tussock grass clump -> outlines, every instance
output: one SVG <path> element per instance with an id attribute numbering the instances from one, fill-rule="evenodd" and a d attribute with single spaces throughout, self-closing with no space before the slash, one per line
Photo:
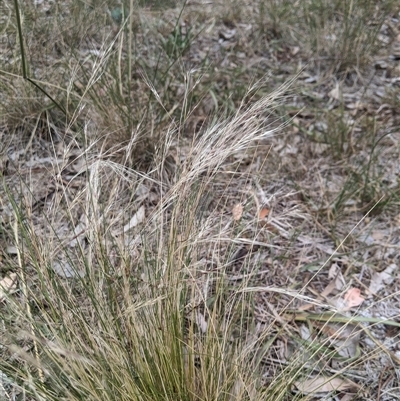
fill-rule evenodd
<path id="1" fill-rule="evenodd" d="M 42 231 L 37 230 L 38 221 L 31 216 L 26 197 L 16 201 L 10 192 L 11 216 L 16 259 L 9 261 L 10 265 L 16 263 L 21 290 L 17 295 L 7 297 L 2 334 L 3 342 L 1 370 L 13 384 L 13 391 L 25 394 L 29 399 L 110 400 L 221 400 L 266 399 L 259 374 L 263 345 L 268 335 L 255 326 L 252 293 L 247 291 L 252 275 L 232 283 L 228 273 L 230 248 L 240 234 L 232 218 L 219 213 L 222 203 L 214 210 L 202 210 L 202 197 L 226 161 L 234 154 L 249 148 L 259 140 L 274 133 L 265 126 L 266 112 L 282 94 L 282 90 L 241 111 L 231 120 L 211 127 L 196 141 L 180 167 L 169 190 L 153 177 L 135 173 L 128 168 L 99 158 L 91 161 L 88 156 L 84 167 L 86 183 L 72 203 L 58 203 L 58 208 L 51 208 L 40 223 L 50 225 Z M 150 211 L 147 217 L 139 217 L 139 211 L 120 201 L 120 195 L 128 188 L 133 192 L 150 188 L 162 195 L 159 202 Z M 69 221 L 63 223 L 73 227 L 76 208 L 83 212 L 80 221 L 86 221 L 74 235 L 61 238 L 59 213 L 62 206 Z M 128 220 L 134 215 L 137 221 L 121 232 L 121 220 Z M 249 274 L 256 269 L 248 266 Z M 62 261 L 64 268 L 56 270 Z M 63 195 L 68 199 L 68 188 Z"/>

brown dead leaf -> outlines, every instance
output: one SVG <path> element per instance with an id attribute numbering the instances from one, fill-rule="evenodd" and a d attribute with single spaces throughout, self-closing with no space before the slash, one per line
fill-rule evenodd
<path id="1" fill-rule="evenodd" d="M 279 235 L 280 233 L 279 229 L 271 224 L 265 221 L 262 221 L 261 223 L 262 227 L 269 231 L 270 232 L 276 235 Z"/>
<path id="2" fill-rule="evenodd" d="M 346 293 L 344 297 L 345 302 L 346 300 L 346 305 L 344 310 L 347 310 L 353 307 L 355 307 L 359 306 L 364 302 L 365 298 L 361 296 L 361 292 L 360 289 L 356 288 L 350 288 Z"/>
<path id="3" fill-rule="evenodd" d="M 335 280 L 332 280 L 325 288 L 321 293 L 321 297 L 325 298 L 332 293 L 332 291 L 336 289 L 336 287 Z"/>
<path id="4" fill-rule="evenodd" d="M 341 356 L 345 358 L 354 358 L 357 354 L 359 350 L 360 331 L 354 325 L 348 324 L 344 325 L 338 324 L 330 324 L 329 327 L 330 331 L 329 335 L 329 339 L 331 343 L 335 348 L 337 353 Z"/>
<path id="5" fill-rule="evenodd" d="M 341 401 L 349 401 L 354 400 L 354 394 L 348 393 L 346 393 L 341 399 Z"/>
<path id="6" fill-rule="evenodd" d="M 262 208 L 259 213 L 259 219 L 262 220 L 268 216 L 270 211 L 268 208 Z"/>
<path id="7" fill-rule="evenodd" d="M 7 294 L 9 294 L 14 293 L 17 289 L 17 277 L 16 273 L 13 273 L 8 276 L 4 277 L 0 282 L 0 302 L 4 300 Z"/>
<path id="8" fill-rule="evenodd" d="M 331 279 L 331 280 L 336 278 L 338 273 L 340 270 L 340 269 L 337 263 L 332 263 L 332 264 L 328 272 L 328 278 Z"/>
<path id="9" fill-rule="evenodd" d="M 395 264 L 390 264 L 385 270 L 381 272 L 374 272 L 371 278 L 371 282 L 369 288 L 370 293 L 374 295 L 378 293 L 381 289 L 385 287 L 385 285 L 389 285 L 394 279 L 394 278 L 392 273 L 397 269 L 397 265 Z"/>
<path id="10" fill-rule="evenodd" d="M 372 238 L 376 241 L 381 241 L 389 234 L 385 231 L 381 230 L 374 230 L 372 233 Z"/>
<path id="11" fill-rule="evenodd" d="M 322 292 L 318 295 L 317 300 L 321 301 L 327 298 L 336 287 L 335 280 L 333 280 L 329 282 L 329 283 Z M 308 303 L 299 307 L 299 310 L 304 311 L 311 309 L 316 305 L 309 303 Z"/>
<path id="12" fill-rule="evenodd" d="M 292 131 L 293 134 L 295 134 L 299 133 L 300 129 L 299 130 L 300 122 L 299 120 L 296 116 L 294 119 L 293 117 L 292 123 L 290 127 Z"/>
<path id="13" fill-rule="evenodd" d="M 240 220 L 242 216 L 243 212 L 243 206 L 241 203 L 237 203 L 232 209 L 232 212 L 233 220 L 236 221 Z"/>
<path id="14" fill-rule="evenodd" d="M 339 377 L 329 377 L 320 375 L 316 377 L 307 379 L 303 381 L 297 381 L 294 383 L 298 390 L 304 394 L 308 394 L 325 393 L 335 391 L 342 391 L 352 389 L 356 389 L 357 385 L 349 380 L 343 379 Z"/>
<path id="15" fill-rule="evenodd" d="M 295 47 L 291 47 L 290 52 L 292 56 L 294 56 L 300 51 L 300 47 L 298 46 L 293 46 Z"/>
<path id="16" fill-rule="evenodd" d="M 329 92 L 328 96 L 333 99 L 336 100 L 340 100 L 341 96 L 341 91 L 338 83 L 337 85 L 336 83 L 335 88 L 334 88 Z"/>

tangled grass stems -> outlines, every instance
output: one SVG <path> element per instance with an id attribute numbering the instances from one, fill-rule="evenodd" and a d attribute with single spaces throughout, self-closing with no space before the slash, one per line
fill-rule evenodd
<path id="1" fill-rule="evenodd" d="M 119 202 L 115 192 L 105 204 L 102 195 L 109 182 L 113 182 L 116 189 L 125 178 L 125 171 L 142 184 L 150 183 L 154 186 L 159 181 L 97 157 L 94 161 L 87 160 L 87 179 L 82 206 L 88 222 L 86 237 L 90 247 L 79 246 L 74 251 L 67 245 L 45 243 L 44 238 L 35 235 L 31 216 L 20 203 L 14 202 L 15 224 L 19 227 L 20 279 L 29 283 L 20 297 L 9 299 L 8 314 L 13 317 L 7 335 L 9 343 L 1 369 L 33 399 L 106 400 L 218 400 L 265 399 L 260 382 L 257 349 L 261 344 L 254 340 L 255 332 L 251 303 L 252 294 L 245 291 L 249 278 L 232 287 L 224 268 L 225 262 L 218 268 L 209 270 L 200 262 L 212 251 L 223 255 L 226 239 L 235 234 L 231 223 L 222 227 L 219 216 L 212 215 L 202 220 L 199 213 L 201 196 L 216 176 L 222 163 L 232 155 L 250 147 L 261 139 L 273 134 L 277 129 L 268 129 L 266 112 L 283 93 L 285 86 L 272 95 L 237 113 L 230 121 L 210 127 L 194 145 L 170 190 L 165 192 L 163 183 L 159 182 L 159 192 L 166 193 L 137 234 L 134 250 L 115 246 L 116 238 L 109 235 L 108 219 Z M 54 254 L 55 244 L 66 255 L 71 271 L 69 279 L 54 272 Z M 22 332 L 24 347 L 15 332 Z M 29 305 L 31 312 L 27 314 L 23 304 Z M 35 351 L 31 358 L 31 345 Z"/>

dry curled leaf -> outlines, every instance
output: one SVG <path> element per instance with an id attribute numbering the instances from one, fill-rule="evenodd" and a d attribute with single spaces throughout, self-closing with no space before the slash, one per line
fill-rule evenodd
<path id="1" fill-rule="evenodd" d="M 337 377 L 329 377 L 321 375 L 316 377 L 310 378 L 303 381 L 297 381 L 294 383 L 297 389 L 301 392 L 305 394 L 309 394 L 324 393 L 335 391 L 342 391 L 356 388 L 356 384 L 348 380 Z"/>
<path id="2" fill-rule="evenodd" d="M 387 285 L 392 284 L 390 283 L 394 280 L 393 273 L 397 268 L 397 264 L 390 264 L 385 270 L 381 272 L 377 272 L 373 273 L 371 280 L 371 282 L 369 288 L 369 292 L 372 294 L 376 294 Z"/>
<path id="3" fill-rule="evenodd" d="M 360 331 L 356 326 L 349 324 L 344 325 L 342 324 L 331 324 L 325 327 L 330 331 L 326 333 L 329 337 L 331 344 L 335 347 L 336 351 L 341 357 L 348 358 L 355 358 L 359 351 Z"/>
<path id="4" fill-rule="evenodd" d="M 240 220 L 241 216 L 242 218 L 243 210 L 243 205 L 239 203 L 232 208 L 232 212 L 233 220 L 236 221 Z"/>
<path id="5" fill-rule="evenodd" d="M 350 288 L 346 293 L 344 297 L 345 303 L 346 304 L 344 310 L 347 310 L 353 307 L 355 307 L 359 306 L 364 302 L 365 298 L 361 296 L 361 292 L 360 289 L 356 288 Z"/>

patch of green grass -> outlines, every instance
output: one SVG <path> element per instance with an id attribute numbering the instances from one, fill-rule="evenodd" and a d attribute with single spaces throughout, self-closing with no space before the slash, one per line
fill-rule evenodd
<path id="1" fill-rule="evenodd" d="M 27 117 L 35 119 L 46 109 L 58 108 L 65 116 L 60 121 L 60 128 L 66 123 L 71 127 L 76 123 L 75 130 L 81 131 L 88 116 L 99 128 L 100 132 L 90 134 L 97 136 L 105 146 L 113 150 L 113 145 L 130 147 L 128 158 L 138 167 L 145 168 L 154 154 L 156 145 L 163 141 L 163 131 L 168 113 L 171 119 L 180 113 L 174 111 L 181 100 L 176 97 L 177 79 L 184 85 L 185 75 L 180 66 L 183 53 L 188 49 L 193 38 L 191 26 L 184 35 L 180 22 L 182 10 L 176 17 L 172 31 L 164 37 L 158 30 L 166 27 L 157 26 L 152 18 L 138 12 L 137 3 L 132 1 L 125 5 L 120 15 L 113 14 L 113 9 L 103 2 L 96 2 L 89 6 L 74 0 L 68 2 L 35 8 L 28 4 L 19 5 L 12 14 L 22 17 L 13 24 L 6 27 L 14 41 L 21 44 L 19 55 L 5 53 L 6 62 L 2 73 L 4 78 L 18 80 L 18 95 L 5 96 L 2 100 L 9 126 L 12 119 L 22 121 Z M 27 114 L 25 101 L 10 108 L 10 103 L 33 95 L 40 98 L 45 94 L 45 102 Z M 5 94 L 12 89 L 5 80 Z M 37 102 L 28 102 L 31 109 Z M 13 3 L 9 2 L 9 8 L 13 10 Z"/>
<path id="2" fill-rule="evenodd" d="M 385 165 L 382 165 L 382 152 L 387 150 L 385 142 L 390 133 L 384 133 L 379 127 L 379 122 L 373 116 L 362 116 L 356 119 L 352 117 L 340 106 L 338 109 L 322 113 L 318 117 L 318 122 L 311 131 L 307 131 L 307 138 L 315 143 L 324 144 L 332 166 L 331 170 L 337 173 L 330 176 L 330 172 L 326 173 L 325 183 L 327 187 L 326 198 L 320 201 L 321 223 L 330 225 L 333 234 L 337 229 L 347 217 L 355 213 L 377 215 L 397 204 L 399 193 L 398 185 L 393 182 L 385 181 Z M 331 184 L 337 191 L 328 190 Z M 342 171 L 343 175 L 337 172 Z"/>
<path id="3" fill-rule="evenodd" d="M 152 9 L 161 10 L 169 8 L 174 8 L 178 6 L 182 3 L 182 1 L 176 0 L 139 0 L 138 5 L 141 7 L 151 7 Z"/>
<path id="4" fill-rule="evenodd" d="M 362 138 L 354 139 L 354 143 L 359 146 L 362 140 L 368 153 L 363 157 L 356 152 L 355 157 L 354 169 L 348 176 L 348 180 L 343 189 L 343 191 L 335 203 L 335 210 L 339 210 L 349 199 L 358 200 L 360 208 L 366 211 L 375 206 L 375 213 L 388 203 L 390 197 L 389 193 L 392 192 L 386 186 L 383 180 L 384 174 L 382 166 L 379 166 L 382 149 L 381 142 L 384 142 L 387 133 L 383 134 L 378 129 L 379 123 L 372 117 L 365 117 L 360 125 L 363 127 L 362 132 Z"/>
<path id="5" fill-rule="evenodd" d="M 349 2 L 309 0 L 295 3 L 284 0 L 276 0 L 269 2 L 261 1 L 259 7 L 259 32 L 268 32 L 274 37 L 294 46 L 299 46 L 309 54 L 319 68 L 326 71 L 345 72 L 361 69 L 369 65 L 370 60 L 380 45 L 378 36 L 383 25 L 387 19 L 398 12 L 398 3 L 391 0 L 386 1 L 377 8 L 376 1 L 353 1 Z"/>

